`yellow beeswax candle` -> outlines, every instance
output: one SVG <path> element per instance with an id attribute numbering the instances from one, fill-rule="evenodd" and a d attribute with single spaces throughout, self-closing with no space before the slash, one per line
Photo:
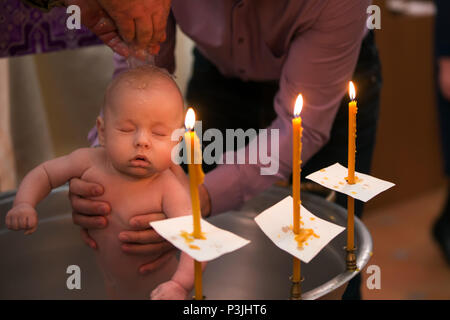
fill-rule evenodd
<path id="1" fill-rule="evenodd" d="M 303 99 L 301 94 L 299 94 L 296 101 L 294 111 L 294 119 L 292 120 L 293 130 L 293 181 L 292 185 L 293 203 L 293 230 L 295 234 L 299 234 L 300 228 L 300 207 L 301 203 L 300 196 L 301 163 L 301 154 L 302 144 L 301 140 L 302 134 L 302 121 L 300 115 L 303 104 Z M 293 264 L 293 282 L 300 282 L 300 260 L 294 257 Z"/>
<path id="2" fill-rule="evenodd" d="M 349 104 L 349 119 L 348 132 L 349 136 L 348 141 L 348 184 L 355 184 L 355 165 L 356 143 L 356 117 L 357 111 L 356 92 L 353 82 L 350 82 L 349 89 L 349 93 L 351 100 Z"/>
<path id="3" fill-rule="evenodd" d="M 202 287 L 202 269 L 201 262 L 194 260 L 194 268 L 195 278 L 194 282 L 195 294 L 195 300 L 203 300 Z"/>
<path id="4" fill-rule="evenodd" d="M 199 141 L 194 131 L 195 119 L 195 114 L 192 108 L 189 108 L 185 120 L 185 126 L 187 130 L 185 134 L 185 140 L 187 152 L 188 168 L 192 209 L 193 217 L 193 234 L 194 238 L 200 239 L 202 238 L 200 221 L 201 217 L 200 205 L 198 187 L 203 181 L 204 175 L 201 166 L 202 161 L 201 156 L 201 150 Z M 194 260 L 194 272 L 195 278 L 194 282 L 195 288 L 195 300 L 203 300 L 202 287 L 202 271 L 201 262 Z"/>
<path id="5" fill-rule="evenodd" d="M 348 143 L 348 175 L 347 180 L 348 184 L 355 184 L 355 166 L 356 144 L 356 116 L 357 112 L 356 91 L 354 84 L 350 81 L 349 88 L 349 94 L 351 101 L 349 104 L 349 108 Z M 347 209 L 348 213 L 347 230 L 347 250 L 354 250 L 354 198 L 348 195 L 348 202 Z"/>
<path id="6" fill-rule="evenodd" d="M 190 190 L 193 218 L 193 234 L 194 238 L 201 238 L 201 229 L 200 222 L 201 214 L 198 187 L 203 181 L 203 172 L 201 168 L 201 155 L 200 144 L 198 138 L 193 130 L 195 122 L 195 113 L 191 107 L 186 114 L 185 125 L 187 130 L 185 134 L 185 141 L 187 150 L 188 168 L 190 186 Z"/>

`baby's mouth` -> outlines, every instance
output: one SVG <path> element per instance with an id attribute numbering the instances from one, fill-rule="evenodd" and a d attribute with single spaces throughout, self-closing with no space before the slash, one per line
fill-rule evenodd
<path id="1" fill-rule="evenodd" d="M 131 160 L 131 164 L 134 166 L 141 167 L 145 167 L 149 165 L 149 161 L 147 157 L 143 155 L 138 155 Z"/>

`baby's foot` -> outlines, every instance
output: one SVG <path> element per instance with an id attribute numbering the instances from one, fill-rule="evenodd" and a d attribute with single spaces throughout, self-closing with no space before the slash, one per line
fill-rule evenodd
<path id="1" fill-rule="evenodd" d="M 150 298 L 153 300 L 185 300 L 188 294 L 187 290 L 178 283 L 172 280 L 166 282 L 161 284 L 155 289 L 151 293 Z"/>

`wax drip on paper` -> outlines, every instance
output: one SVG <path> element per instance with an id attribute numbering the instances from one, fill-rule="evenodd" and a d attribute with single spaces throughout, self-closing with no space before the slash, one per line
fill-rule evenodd
<path id="1" fill-rule="evenodd" d="M 299 234 L 298 234 L 294 236 L 294 240 L 297 241 L 299 249 L 303 249 L 303 245 L 309 245 L 306 241 L 312 237 L 319 238 L 321 237 L 315 233 L 313 229 L 308 229 L 300 228 Z M 282 228 L 283 232 L 287 232 L 288 229 L 293 230 L 293 226 L 291 225 L 288 227 L 284 227 Z M 302 221 L 301 224 L 303 225 Z"/>
<path id="2" fill-rule="evenodd" d="M 180 236 L 186 240 L 184 241 L 188 244 L 194 241 L 195 239 L 193 235 L 193 233 L 189 233 L 185 231 L 181 230 L 183 231 L 180 231 Z M 206 234 L 202 232 L 201 235 L 200 240 L 204 240 L 206 239 L 205 235 Z M 193 248 L 190 246 L 192 249 L 196 249 L 198 248 Z M 196 247 L 195 245 L 194 247 Z"/>
<path id="3" fill-rule="evenodd" d="M 306 241 L 311 237 L 320 238 L 320 236 L 314 233 L 313 229 L 302 229 L 301 227 L 299 234 L 294 237 L 298 244 L 298 248 L 303 248 L 303 244 L 308 245 L 308 244 Z"/>
<path id="4" fill-rule="evenodd" d="M 355 183 L 360 183 L 364 180 L 362 179 L 361 179 L 356 176 L 355 177 Z M 348 182 L 348 177 L 343 178 Z"/>

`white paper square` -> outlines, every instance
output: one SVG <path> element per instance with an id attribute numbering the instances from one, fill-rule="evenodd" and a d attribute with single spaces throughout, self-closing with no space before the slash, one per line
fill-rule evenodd
<path id="1" fill-rule="evenodd" d="M 307 209 L 301 206 L 300 212 L 301 220 L 304 224 L 299 227 L 307 229 L 313 229 L 314 233 L 320 237 L 318 238 L 311 236 L 305 243 L 302 248 L 298 248 L 298 244 L 294 237 L 293 231 L 289 228 L 293 223 L 293 198 L 290 195 L 280 202 L 266 210 L 256 217 L 255 221 L 265 234 L 281 249 L 298 258 L 302 261 L 306 263 L 310 262 L 329 242 L 345 229 L 342 227 L 319 218 L 310 213 Z"/>
<path id="2" fill-rule="evenodd" d="M 348 176 L 348 169 L 338 163 L 320 170 L 307 176 L 306 178 L 311 180 L 328 188 L 348 195 L 356 199 L 366 202 L 382 192 L 396 185 L 395 184 L 364 174 L 355 171 L 355 176 L 358 178 L 355 184 L 352 185 L 348 184 L 345 178 Z"/>
<path id="3" fill-rule="evenodd" d="M 193 220 L 192 215 L 179 217 L 149 223 L 155 230 L 160 235 L 176 247 L 196 260 L 201 262 L 215 259 L 227 253 L 235 251 L 251 242 L 245 239 L 225 230 L 218 228 L 201 218 L 201 230 L 206 239 L 194 239 L 193 242 L 187 243 L 185 239 L 181 236 L 181 232 L 185 231 L 191 234 L 193 230 Z M 196 246 L 200 249 L 191 249 L 190 245 Z"/>

